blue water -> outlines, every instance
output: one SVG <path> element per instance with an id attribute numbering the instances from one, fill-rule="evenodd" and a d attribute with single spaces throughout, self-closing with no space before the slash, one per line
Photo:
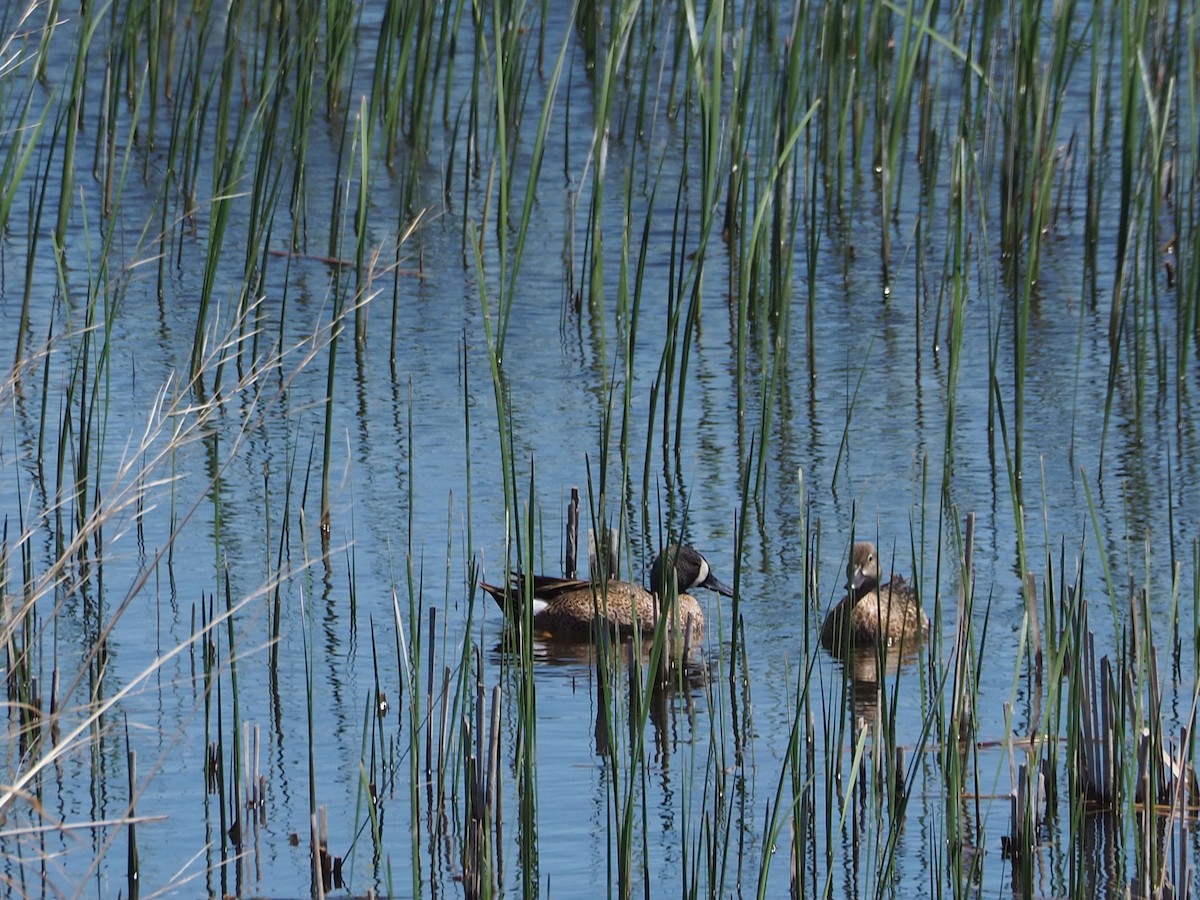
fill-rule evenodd
<path id="1" fill-rule="evenodd" d="M 602 705 L 593 657 L 540 648 L 536 668 L 536 886 L 544 896 L 616 894 L 615 829 L 621 801 L 635 799 L 634 892 L 744 894 L 785 895 L 789 885 L 789 831 L 768 832 L 801 690 L 807 690 L 815 735 L 815 843 L 806 849 L 804 883 L 835 895 L 932 893 L 949 853 L 941 757 L 914 751 L 953 645 L 962 576 L 956 540 L 967 512 L 976 514 L 974 569 L 979 753 L 962 806 L 982 862 L 977 888 L 990 897 L 1012 889 L 999 838 L 1008 831 L 1009 751 L 997 742 L 1041 727 L 1025 652 L 1016 520 L 1022 515 L 1038 586 L 1063 549 L 1068 584 L 1080 569 L 1100 652 L 1116 657 L 1126 636 L 1129 585 L 1148 589 L 1169 736 L 1187 722 L 1195 686 L 1194 549 L 1198 511 L 1197 364 L 1175 378 L 1179 298 L 1156 266 L 1157 308 L 1144 314 L 1161 337 L 1167 380 L 1155 381 L 1152 356 L 1138 415 L 1131 345 L 1125 346 L 1105 432 L 1117 188 L 1105 192 L 1095 299 L 1082 295 L 1083 176 L 1048 240 L 1028 326 L 1020 513 L 1014 509 L 999 418 L 989 419 L 989 347 L 998 347 L 997 386 L 1012 441 L 1014 292 L 1000 276 L 997 148 L 980 153 L 984 211 L 977 208 L 955 419 L 947 430 L 951 364 L 943 288 L 948 164 L 923 188 L 913 148 L 905 144 L 888 286 L 881 281 L 879 192 L 866 147 L 852 170 L 841 231 L 825 219 L 812 283 L 816 316 L 811 348 L 805 329 L 808 266 L 800 227 L 782 381 L 762 434 L 763 323 L 753 325 L 741 417 L 728 248 L 713 236 L 705 260 L 702 315 L 688 353 L 679 455 L 662 450 L 678 410 L 651 405 L 679 273 L 672 268 L 676 189 L 686 168 L 688 235 L 674 262 L 690 273 L 699 219 L 699 152 L 682 158 L 682 121 L 655 109 L 644 141 L 614 136 L 606 159 L 604 300 L 576 309 L 593 177 L 586 156 L 595 81 L 570 49 L 504 345 L 503 370 L 521 529 L 534 516 L 540 567 L 560 570 L 567 497 L 606 468 L 605 515 L 623 529 L 624 571 L 642 581 L 663 531 L 692 541 L 726 582 L 737 580 L 744 660 L 731 661 L 731 605 L 707 594 L 709 673 L 650 712 L 644 771 L 607 757 L 596 728 Z M 38 595 L 30 641 L 43 697 L 58 666 L 63 739 L 89 717 L 88 655 L 100 628 L 111 626 L 98 702 L 113 701 L 4 811 L 2 876 L 15 894 L 127 893 L 125 816 L 136 814 L 142 892 L 294 897 L 310 893 L 310 810 L 326 809 L 330 853 L 347 857 L 345 893 L 459 894 L 463 846 L 462 721 L 442 722 L 443 666 L 460 716 L 460 660 L 469 660 L 464 703 L 501 685 L 499 890 L 521 894 L 517 663 L 503 646 L 500 612 L 470 584 L 470 564 L 495 583 L 510 564 L 497 410 L 475 264 L 462 234 L 484 221 L 489 163 L 462 188 L 468 147 L 437 119 L 418 194 L 425 221 L 403 247 L 400 273 L 373 280 L 365 342 L 340 334 L 333 390 L 328 543 L 319 536 L 328 334 L 336 293 L 355 282 L 325 263 L 341 121 L 318 116 L 309 134 L 306 253 L 266 258 L 257 345 L 187 385 L 210 230 L 208 194 L 189 221 L 170 189 L 164 295 L 156 296 L 158 233 L 170 115 L 160 114 L 153 150 L 138 133 L 110 248 L 102 256 L 100 186 L 91 176 L 104 57 L 93 54 L 61 277 L 51 242 L 52 213 L 37 224 L 25 371 L 0 383 L 0 508 L 6 517 L 5 603 L 21 606 L 27 564 Z M 892 885 L 874 874 L 888 819 L 858 822 L 826 778 L 825 736 L 846 706 L 842 664 L 816 648 L 822 612 L 840 597 L 851 530 L 919 584 L 927 613 L 941 609 L 939 658 L 905 661 L 884 683 L 896 692 L 896 733 L 917 773 L 897 842 Z M 219 739 L 229 779 L 241 723 L 260 727 L 266 811 L 239 864 L 221 834 L 220 798 L 205 791 L 205 747 Z M 0 327 L 11 359 L 20 318 L 30 215 L 51 143 L 47 129 L 17 191 L 3 240 Z M 87 505 L 111 504 L 99 542 L 60 568 L 53 509 L 61 491 L 67 540 L 74 534 L 70 468 L 80 453 L 80 391 L 97 392 Z M 628 320 L 618 300 L 622 181 L 628 166 L 657 196 L 637 188 L 628 236 L 635 265 L 643 227 L 650 232 L 633 360 L 623 357 Z M 206 326 L 213 348 L 231 331 L 244 267 L 249 199 L 234 200 Z M 389 262 L 409 165 L 371 168 L 369 239 Z M 412 702 L 425 729 L 428 649 L 435 647 L 432 749 L 448 734 L 447 820 L 429 812 L 440 780 L 423 781 L 425 731 L 413 738 Z M 1046 829 L 1035 865 L 1035 893 L 1068 894 L 1074 854 L 1062 821 Z M 95 317 L 109 346 L 102 380 L 71 381 L 84 358 L 88 299 L 102 260 L 108 268 Z M 56 116 L 80 17 L 73 8 L 49 45 L 48 86 L 33 93 Z M 202 675 L 201 608 L 227 609 L 235 615 L 210 634 L 220 665 L 209 709 Z M 493 198 L 485 211 L 483 268 L 493 329 L 500 285 Z M 365 4 L 354 91 L 367 90 L 380 4 Z M 453 111 L 469 86 L 472 31 L 464 14 L 451 89 Z M 819 537 L 814 608 L 804 608 L 805 528 Z M 604 416 L 617 421 L 628 389 L 628 482 L 622 482 L 619 426 L 602 446 Z M 1058 140 L 1086 126 L 1086 78 L 1068 101 Z M 11 706 L 3 785 L 27 774 Z M 1126 878 L 1084 851 L 1097 891 L 1121 893 Z M 380 795 L 382 857 L 373 860 L 365 782 Z M 547 81 L 530 74 L 525 127 L 535 122 Z M 1167 638 L 1172 591 L 1180 598 L 1178 666 Z M 765 482 L 744 504 L 745 469 L 763 456 Z M 287 250 L 287 199 L 279 204 L 270 248 Z M 281 616 L 276 676 L 268 652 L 277 584 Z M 548 58 L 567 32 L 557 11 L 547 25 Z M 125 748 L 138 752 L 136 802 L 131 805 Z M 129 140 L 133 110 L 118 102 L 119 147 Z M 2 75 L 6 89 L 26 85 L 28 63 Z M 58 164 L 49 166 L 48 209 L 61 189 Z M 141 477 L 149 484 L 141 507 L 125 491 Z M 421 653 L 406 671 L 396 648 L 415 644 Z M 447 206 L 440 187 L 451 160 L 456 181 Z M 523 147 L 515 198 L 522 197 L 529 150 Z M 621 698 L 613 740 L 628 741 Z M 353 254 L 352 196 L 342 253 Z M 195 408 L 218 395 L 224 402 L 202 420 Z M 374 724 L 377 685 L 390 704 Z M 850 721 L 840 762 L 850 767 Z M 249 18 L 241 52 L 255 47 Z"/>

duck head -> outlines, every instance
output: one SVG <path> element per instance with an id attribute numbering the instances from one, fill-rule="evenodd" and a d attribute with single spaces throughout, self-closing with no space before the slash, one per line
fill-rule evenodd
<path id="1" fill-rule="evenodd" d="M 879 576 L 878 557 L 874 543 L 862 541 L 854 544 L 850 560 L 847 567 L 847 589 L 857 593 L 865 593 L 878 586 Z"/>
<path id="2" fill-rule="evenodd" d="M 655 559 L 651 569 L 650 582 L 651 591 L 663 597 L 669 581 L 670 567 L 674 566 L 677 590 L 683 594 L 694 587 L 702 587 L 729 597 L 733 597 L 733 589 L 716 578 L 712 573 L 708 562 L 701 554 L 689 545 L 678 545 L 670 544 Z"/>

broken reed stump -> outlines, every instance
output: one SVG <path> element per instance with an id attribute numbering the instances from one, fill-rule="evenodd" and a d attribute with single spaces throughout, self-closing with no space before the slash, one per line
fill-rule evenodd
<path id="1" fill-rule="evenodd" d="M 1160 734 L 1155 741 L 1150 729 L 1143 728 L 1138 741 L 1137 826 L 1139 833 L 1134 876 L 1130 879 L 1128 896 L 1153 898 L 1157 900 L 1178 900 L 1190 897 L 1195 868 L 1189 861 L 1188 853 L 1196 800 L 1196 776 L 1183 751 L 1188 741 L 1187 728 L 1182 735 L 1179 755 L 1172 754 L 1173 746 L 1163 747 Z M 1162 748 L 1158 754 L 1152 750 L 1155 746 Z M 1147 803 L 1143 797 L 1158 798 Z"/>
<path id="2" fill-rule="evenodd" d="M 1127 708 L 1137 708 L 1138 665 L 1145 666 L 1142 674 L 1148 690 L 1146 718 L 1137 734 L 1134 797 L 1136 839 L 1135 874 L 1128 884 L 1131 896 L 1175 899 L 1190 896 L 1194 868 L 1189 862 L 1190 820 L 1198 794 L 1196 775 L 1189 761 L 1190 726 L 1182 731 L 1178 748 L 1161 733 L 1162 703 L 1156 649 L 1146 624 L 1150 621 L 1145 592 L 1131 591 L 1128 653 L 1121 682 Z M 1118 716 L 1115 706 L 1116 678 L 1108 655 L 1101 658 L 1097 666 L 1094 635 L 1087 626 L 1087 601 L 1079 601 L 1072 634 L 1080 661 L 1068 670 L 1077 683 L 1080 740 L 1073 758 L 1077 787 L 1088 806 L 1119 816 L 1122 811 L 1119 755 L 1123 756 L 1124 734 L 1117 734 Z"/>
<path id="3" fill-rule="evenodd" d="M 948 740 L 962 743 L 970 740 L 975 733 L 975 700 L 974 669 L 971 660 L 973 645 L 971 633 L 971 623 L 973 607 L 973 547 L 975 527 L 975 513 L 967 513 L 962 567 L 962 589 L 958 597 L 954 652 L 953 696 L 951 719 L 948 731 Z"/>
<path id="4" fill-rule="evenodd" d="M 1037 591 L 1037 582 L 1033 572 L 1027 572 L 1025 576 L 1025 592 L 1026 608 L 1029 624 L 1029 639 L 1036 683 L 1039 695 L 1043 676 L 1043 652 Z"/>
<path id="5" fill-rule="evenodd" d="M 608 528 L 606 538 L 598 538 L 593 528 L 588 530 L 589 564 L 590 575 L 595 580 L 611 578 L 616 578 L 619 572 L 619 534 L 617 528 Z"/>
<path id="6" fill-rule="evenodd" d="M 462 880 L 464 896 L 471 898 L 495 895 L 499 886 L 498 867 L 500 840 L 498 807 L 500 692 L 499 686 L 494 687 L 491 694 L 491 713 L 485 720 L 486 698 L 483 682 L 476 681 L 475 724 L 467 714 L 462 717 L 464 764 L 468 803 L 465 837 L 462 848 Z"/>
<path id="7" fill-rule="evenodd" d="M 568 579 L 575 579 L 577 575 L 578 537 L 579 515 L 580 496 L 578 487 L 572 487 L 567 515 L 566 554 L 564 576 Z"/>
<path id="8" fill-rule="evenodd" d="M 1115 808 L 1117 799 L 1114 757 L 1115 740 L 1113 733 L 1114 714 L 1113 699 L 1114 692 L 1112 667 L 1106 655 L 1101 660 L 1098 672 L 1095 659 L 1095 636 L 1087 626 L 1087 602 L 1081 600 L 1076 620 L 1076 646 L 1081 647 L 1078 688 L 1081 741 L 1074 760 L 1077 781 L 1086 803 L 1091 807 Z"/>
<path id="9" fill-rule="evenodd" d="M 335 888 L 340 889 L 344 886 L 343 871 L 343 858 L 331 854 L 328 849 L 328 808 L 321 805 L 316 813 L 310 816 L 310 833 L 313 873 L 312 896 L 321 900 Z"/>
<path id="10" fill-rule="evenodd" d="M 1036 835 L 1046 815 L 1046 793 L 1044 772 L 1039 764 L 1036 775 L 1031 775 L 1029 763 L 1022 763 L 1016 770 L 1013 786 L 1010 792 L 1010 832 L 1001 839 L 1003 857 L 1014 861 L 1031 859 L 1036 843 Z"/>

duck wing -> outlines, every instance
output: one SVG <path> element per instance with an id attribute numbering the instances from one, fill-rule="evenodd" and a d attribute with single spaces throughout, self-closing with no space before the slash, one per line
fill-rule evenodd
<path id="1" fill-rule="evenodd" d="M 503 585 L 480 583 L 480 588 L 490 595 L 505 613 L 514 616 L 519 614 L 521 600 L 526 594 L 527 589 L 531 589 L 533 598 L 548 603 L 563 595 L 584 589 L 590 589 L 590 582 L 582 579 L 571 579 L 547 575 L 527 575 L 517 570 L 513 570 L 507 583 Z"/>
<path id="2" fill-rule="evenodd" d="M 538 575 L 526 576 L 519 572 L 513 571 L 510 578 L 510 590 L 523 594 L 525 590 L 525 580 L 532 580 L 532 595 L 537 598 L 549 601 L 565 593 L 590 588 L 590 582 L 585 579 L 571 579 L 546 575 Z"/>

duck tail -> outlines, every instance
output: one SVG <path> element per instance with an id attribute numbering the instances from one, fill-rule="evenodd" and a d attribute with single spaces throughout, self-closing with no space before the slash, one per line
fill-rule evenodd
<path id="1" fill-rule="evenodd" d="M 522 617 L 523 601 L 526 591 L 526 576 L 514 569 L 510 574 L 507 584 L 500 586 L 480 582 L 480 587 L 493 598 L 507 619 L 514 624 L 519 623 Z M 535 590 L 538 582 L 544 578 L 541 576 L 534 576 Z M 535 614 L 539 605 L 535 598 L 534 607 Z M 562 580 L 546 579 L 544 580 L 561 582 Z"/>
<path id="2" fill-rule="evenodd" d="M 511 591 L 508 585 L 499 586 L 481 582 L 479 587 L 492 597 L 505 616 L 512 619 L 516 603 L 516 597 L 520 595 Z"/>

